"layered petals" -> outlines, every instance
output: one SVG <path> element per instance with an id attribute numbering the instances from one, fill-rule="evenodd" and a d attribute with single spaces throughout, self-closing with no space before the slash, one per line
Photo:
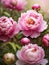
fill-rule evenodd
<path id="1" fill-rule="evenodd" d="M 24 35 L 24 36 L 28 36 L 26 37 L 30 36 L 32 38 L 38 38 L 36 37 L 40 36 L 41 32 L 42 32 L 47 29 L 48 26 L 46 21 L 43 20 L 42 14 L 38 13 L 37 12 L 33 10 L 30 10 L 25 13 L 22 13 L 21 16 L 18 21 L 18 25 L 20 29 Z"/>
<path id="2" fill-rule="evenodd" d="M 15 21 L 11 18 L 10 18 L 3 16 L 4 17 L 0 17 L 0 40 L 4 41 L 8 41 L 11 37 L 12 39 L 14 35 L 17 34 L 18 34 L 19 30 L 19 28 L 16 22 L 17 21 Z"/>
<path id="3" fill-rule="evenodd" d="M 21 50 L 18 51 L 16 55 L 17 55 L 17 58 L 21 61 L 19 62 L 23 62 L 23 65 L 25 63 L 27 65 L 27 64 L 34 65 L 34 64 L 37 65 L 41 65 L 39 64 L 46 65 L 48 63 L 47 59 L 44 59 L 45 55 L 45 53 L 42 47 L 41 47 L 36 44 L 30 44 L 23 46 Z M 18 63 L 17 65 L 19 65 Z M 44 62 L 45 62 L 45 63 L 44 64 Z M 20 65 L 21 65 L 21 64 L 20 63 Z"/>

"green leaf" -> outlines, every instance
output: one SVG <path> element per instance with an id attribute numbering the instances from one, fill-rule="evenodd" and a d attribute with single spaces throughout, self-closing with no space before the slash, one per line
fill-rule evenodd
<path id="1" fill-rule="evenodd" d="M 9 44 L 13 49 L 16 53 L 16 45 L 13 43 L 9 42 Z"/>
<path id="2" fill-rule="evenodd" d="M 10 17 L 10 14 L 8 12 L 4 12 L 4 15 L 8 17 Z"/>

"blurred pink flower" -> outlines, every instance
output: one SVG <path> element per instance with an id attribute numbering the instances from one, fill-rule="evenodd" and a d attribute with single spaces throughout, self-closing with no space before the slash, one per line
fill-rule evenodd
<path id="1" fill-rule="evenodd" d="M 20 11 L 24 9 L 27 3 L 27 1 L 25 0 L 20 0 L 22 1 L 18 0 L 1 0 L 1 2 L 4 6 L 5 4 L 5 7 L 12 9 L 16 9 L 16 10 Z"/>
<path id="2" fill-rule="evenodd" d="M 5 41 L 7 41 L 11 38 L 20 31 L 19 30 L 19 29 L 16 22 L 11 18 L 8 18 L 4 16 L 2 17 L 0 17 L 0 40 Z"/>
<path id="3" fill-rule="evenodd" d="M 33 10 L 30 10 L 25 13 L 22 13 L 21 16 L 18 21 L 18 25 L 20 28 L 21 31 L 22 29 L 22 33 L 26 36 L 28 37 L 29 36 L 32 38 L 38 38 L 36 37 L 40 36 L 41 32 L 42 32 L 47 29 L 47 25 L 48 26 L 46 21 L 43 20 L 42 14 L 38 13 L 37 12 Z"/>
<path id="4" fill-rule="evenodd" d="M 47 47 L 49 47 L 49 34 L 47 34 L 43 36 L 42 40 L 43 44 Z"/>
<path id="5" fill-rule="evenodd" d="M 16 65 L 21 65 L 21 62 L 22 62 L 22 65 L 26 64 L 27 65 L 28 64 L 28 65 L 32 65 L 35 64 L 35 65 L 40 65 L 41 64 L 41 65 L 46 65 L 48 62 L 46 59 L 44 59 L 45 55 L 43 48 L 39 46 L 37 44 L 29 44 L 22 47 L 22 49 L 17 52 L 17 56 L 19 60 L 16 62 Z M 18 63 L 18 62 L 20 62 Z M 20 64 L 19 63 L 20 63 Z M 27 63 L 27 64 L 26 63 Z"/>

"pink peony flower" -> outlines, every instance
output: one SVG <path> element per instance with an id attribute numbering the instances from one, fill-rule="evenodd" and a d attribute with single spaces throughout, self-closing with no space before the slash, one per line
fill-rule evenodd
<path id="1" fill-rule="evenodd" d="M 12 37 L 19 32 L 19 29 L 17 24 L 12 18 L 8 18 L 4 16 L 2 17 L 0 17 L 0 40 L 4 41 L 8 41 L 10 38 L 14 38 Z"/>
<path id="2" fill-rule="evenodd" d="M 32 7 L 32 9 L 37 10 L 37 11 L 41 9 L 40 5 L 38 4 L 34 4 Z"/>
<path id="3" fill-rule="evenodd" d="M 26 36 L 28 37 L 29 36 L 32 38 L 38 38 L 36 37 L 40 36 L 41 32 L 42 32 L 47 29 L 47 25 L 48 26 L 46 21 L 43 20 L 42 14 L 38 13 L 37 12 L 33 10 L 30 10 L 25 13 L 21 14 L 21 16 L 18 21 L 18 24 L 20 28 L 21 31 L 22 29 L 22 33 Z"/>
<path id="4" fill-rule="evenodd" d="M 30 39 L 25 37 L 24 39 L 23 37 L 20 41 L 22 45 L 29 44 L 30 43 Z"/>
<path id="5" fill-rule="evenodd" d="M 20 0 L 22 1 L 18 0 L 1 0 L 1 2 L 4 6 L 5 4 L 5 7 L 12 9 L 15 9 L 20 11 L 24 9 L 27 3 L 27 1 L 25 0 Z"/>
<path id="6" fill-rule="evenodd" d="M 23 64 L 30 65 L 35 65 L 33 64 L 37 65 L 41 65 L 39 64 L 44 65 L 45 65 L 49 62 L 45 59 L 44 60 L 45 54 L 43 48 L 39 46 L 36 44 L 30 44 L 23 46 L 22 49 L 17 52 L 17 56 L 19 60 L 15 63 L 17 64 L 15 65 L 21 65 L 21 61 L 22 63 L 22 65 L 25 65 Z M 19 64 L 19 63 L 20 63 L 20 64 Z"/>
<path id="7" fill-rule="evenodd" d="M 42 40 L 43 44 L 47 47 L 49 47 L 49 34 L 47 34 L 43 36 Z"/>

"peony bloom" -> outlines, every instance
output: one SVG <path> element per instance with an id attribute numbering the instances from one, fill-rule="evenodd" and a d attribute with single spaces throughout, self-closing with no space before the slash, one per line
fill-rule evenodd
<path id="1" fill-rule="evenodd" d="M 24 9 L 27 3 L 27 1 L 25 0 L 20 0 L 22 1 L 18 0 L 1 0 L 1 2 L 4 6 L 5 4 L 5 7 L 12 9 L 14 9 L 19 10 L 19 11 Z"/>
<path id="2" fill-rule="evenodd" d="M 43 44 L 47 47 L 49 47 L 49 34 L 47 34 L 43 36 L 42 40 Z"/>
<path id="3" fill-rule="evenodd" d="M 19 29 L 16 22 L 11 18 L 8 18 L 4 16 L 2 17 L 0 17 L 0 40 L 4 41 L 8 41 L 10 38 L 14 38 L 12 37 L 19 32 Z"/>
<path id="4" fill-rule="evenodd" d="M 32 6 L 32 10 L 33 9 L 37 11 L 41 9 L 40 5 L 39 4 L 35 4 Z"/>
<path id="5" fill-rule="evenodd" d="M 41 32 L 42 32 L 47 29 L 47 25 L 48 26 L 46 21 L 43 20 L 42 14 L 38 13 L 37 12 L 33 10 L 30 10 L 25 13 L 21 14 L 21 16 L 18 21 L 18 25 L 20 28 L 21 31 L 22 29 L 22 33 L 26 36 L 28 37 L 29 36 L 32 38 L 38 38 L 36 37 L 40 36 Z"/>
<path id="6" fill-rule="evenodd" d="M 35 65 L 33 64 L 37 65 L 41 65 L 39 64 L 44 65 L 46 65 L 48 61 L 45 59 L 44 60 L 45 54 L 43 48 L 39 46 L 36 44 L 30 44 L 23 46 L 22 49 L 17 52 L 17 56 L 19 60 L 15 63 L 17 64 L 15 65 L 21 65 L 21 61 L 22 63 L 22 65 L 25 65 L 23 64 L 30 65 Z M 19 64 L 19 63 L 20 63 L 20 64 Z"/>

